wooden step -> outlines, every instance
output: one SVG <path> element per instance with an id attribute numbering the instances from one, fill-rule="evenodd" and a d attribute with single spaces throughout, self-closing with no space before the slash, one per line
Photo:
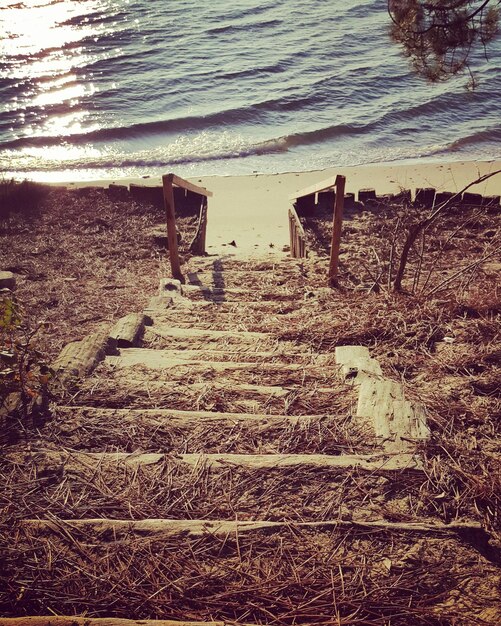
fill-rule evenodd
<path id="1" fill-rule="evenodd" d="M 427 480 L 418 460 L 410 455 L 382 456 L 375 454 L 344 454 L 339 456 L 315 454 L 268 454 L 256 455 L 228 454 L 201 454 L 121 453 L 78 452 L 60 447 L 56 450 L 38 449 L 33 443 L 31 452 L 22 449 L 5 453 L 1 460 L 3 483 L 0 499 L 0 506 L 9 508 L 15 503 L 17 519 L 38 517 L 45 518 L 48 514 L 63 518 L 91 518 L 142 519 L 146 518 L 248 520 L 278 521 L 282 520 L 317 521 L 336 518 L 366 520 L 385 518 L 389 521 L 407 521 L 414 517 L 413 496 Z"/>
<path id="2" fill-rule="evenodd" d="M 422 463 L 416 455 L 404 453 L 390 455 L 380 453 L 369 455 L 346 455 L 296 454 L 265 454 L 261 455 L 241 454 L 176 454 L 174 457 L 177 462 L 195 467 L 203 465 L 205 467 L 230 465 L 252 469 L 275 468 L 291 468 L 299 466 L 309 466 L 324 468 L 356 469 L 369 472 L 413 470 L 423 471 Z M 39 449 L 32 451 L 33 458 L 62 466 L 69 462 L 90 466 L 94 465 L 99 466 L 103 463 L 125 464 L 130 467 L 136 467 L 160 464 L 173 458 L 164 453 L 78 452 Z M 9 453 L 4 457 L 9 464 L 19 463 L 25 456 L 20 453 Z"/>
<path id="3" fill-rule="evenodd" d="M 231 303 L 214 304 L 188 301 L 188 305 L 149 308 L 148 314 L 152 319 L 154 326 L 169 325 L 180 328 L 196 328 L 202 330 L 209 330 L 239 332 L 257 332 L 272 333 L 283 332 L 284 327 L 294 326 L 300 327 L 304 319 L 303 302 L 296 302 L 286 305 L 278 302 L 276 307 L 261 303 L 245 303 L 245 307 Z"/>
<path id="4" fill-rule="evenodd" d="M 369 452 L 374 449 L 372 429 L 348 417 L 317 415 L 295 416 L 269 414 L 233 413 L 152 409 L 118 409 L 83 407 L 57 407 L 51 420 L 44 428 L 44 441 L 52 447 L 58 446 L 87 451 L 120 451 L 131 452 L 135 450 L 198 453 L 257 453 L 261 454 L 306 453 L 338 454 L 356 452 Z M 33 432 L 32 439 L 38 435 Z"/>
<path id="5" fill-rule="evenodd" d="M 284 286 L 278 287 L 271 285 L 252 288 L 230 287 L 221 287 L 205 285 L 193 285 L 188 284 L 182 286 L 180 290 L 175 292 L 171 290 L 161 292 L 160 297 L 173 299 L 171 305 L 177 308 L 203 306 L 214 304 L 253 308 L 258 304 L 263 308 L 273 309 L 282 303 L 290 303 L 302 300 L 305 293 L 311 291 L 311 287 L 296 285 L 289 287 Z M 161 302 L 159 299 L 154 302 Z"/>
<path id="6" fill-rule="evenodd" d="M 187 328 L 183 328 L 173 327 L 167 324 L 157 325 L 148 328 L 147 331 L 157 334 L 162 337 L 167 338 L 187 340 L 213 341 L 218 342 L 222 340 L 238 343 L 249 343 L 254 344 L 260 341 L 265 341 L 274 340 L 274 337 L 270 333 L 221 330 L 200 329 L 191 327 Z"/>
<path id="7" fill-rule="evenodd" d="M 239 302 L 247 300 L 245 299 L 256 300 L 260 300 L 260 298 L 254 298 L 255 294 L 250 294 L 247 289 L 237 288 L 229 288 L 213 287 L 202 285 L 201 286 L 188 284 L 182 286 L 181 293 L 183 297 L 195 300 L 203 300 L 211 302 Z"/>
<path id="8" fill-rule="evenodd" d="M 243 317 L 254 313 L 269 314 L 270 315 L 302 310 L 305 305 L 303 298 L 291 298 L 288 300 L 266 300 L 258 298 L 234 301 L 225 301 L 215 302 L 211 300 L 197 299 L 191 299 L 183 297 L 178 297 L 173 300 L 167 297 L 154 301 L 155 306 L 151 307 L 152 311 L 148 313 L 151 317 L 156 315 L 155 308 L 159 312 L 165 311 L 174 312 L 174 311 L 195 313 L 193 314 L 207 313 L 220 315 L 221 314 L 235 313 Z"/>
<path id="9" fill-rule="evenodd" d="M 346 389 L 354 385 L 352 381 L 343 382 L 339 376 L 340 368 L 334 363 L 332 355 L 305 354 L 299 363 L 272 359 L 252 358 L 252 352 L 233 353 L 234 360 L 218 360 L 225 355 L 208 350 L 196 351 L 194 358 L 190 358 L 186 351 L 175 351 L 151 348 L 123 349 L 120 354 L 105 358 L 93 373 L 106 376 L 115 374 L 130 369 L 131 377 L 148 377 L 155 380 L 169 380 L 187 383 L 197 374 L 201 377 L 195 382 L 208 381 L 217 376 L 218 380 L 231 381 L 234 376 L 239 380 L 251 381 L 256 384 L 254 379 L 259 378 L 269 380 L 264 384 L 274 386 L 275 379 L 279 385 L 298 384 L 302 386 L 310 385 L 314 387 L 320 384 L 325 387 L 336 386 Z M 172 358 L 170 352 L 180 352 Z M 319 362 L 310 362 L 317 357 Z M 290 353 L 285 353 L 287 358 L 291 357 Z M 220 372 L 225 372 L 222 379 Z M 180 353 L 184 352 L 184 359 Z M 165 369 L 165 375 L 161 374 Z"/>
<path id="10" fill-rule="evenodd" d="M 480 614 L 488 609 L 492 625 L 499 614 L 499 573 L 496 567 L 464 540 L 445 530 L 385 528 L 376 524 L 346 527 L 336 521 L 323 527 L 287 523 L 259 528 L 246 527 L 231 521 L 227 533 L 208 527 L 205 533 L 141 533 L 141 521 L 133 522 L 136 526 L 121 528 L 121 520 L 115 521 L 115 528 L 95 528 L 54 519 L 51 526 L 21 523 L 16 528 L 16 544 L 8 546 L 3 584 L 9 595 L 5 605 L 9 616 L 35 610 L 44 615 L 75 613 L 85 616 L 85 621 L 72 617 L 70 622 L 59 621 L 64 618 L 52 616 L 50 621 L 23 622 L 28 626 L 140 626 L 129 622 L 120 622 L 118 618 L 141 619 L 160 615 L 166 619 L 210 622 L 213 626 L 255 624 L 383 624 L 390 623 L 422 626 L 436 623 L 481 624 Z M 93 620 L 86 616 L 107 616 L 112 613 L 111 621 Z M 153 626 L 153 622 L 141 621 L 142 626 Z"/>
<path id="11" fill-rule="evenodd" d="M 129 365 L 118 357 L 103 361 L 96 369 L 90 381 L 99 378 L 127 378 L 140 380 L 167 380 L 185 385 L 194 382 L 207 382 L 241 383 L 257 385 L 290 387 L 296 385 L 313 390 L 318 387 L 335 388 L 341 393 L 355 385 L 350 379 L 346 384 L 339 376 L 339 366 L 335 365 L 275 362 L 246 360 L 244 352 L 240 360 L 223 362 L 216 359 L 200 360 L 177 360 L 168 365 L 152 368 L 134 357 L 134 364 Z M 143 357 L 160 351 L 144 348 Z"/>
<path id="12" fill-rule="evenodd" d="M 259 367 L 266 369 L 278 369 L 281 365 L 284 369 L 295 370 L 310 366 L 335 366 L 335 361 L 333 355 L 320 355 L 311 353 L 265 352 L 244 352 L 245 361 L 240 360 L 243 355 L 238 352 L 225 351 L 214 355 L 202 350 L 157 350 L 145 348 L 130 348 L 121 350 L 119 356 L 110 356 L 106 358 L 106 363 L 112 367 L 127 368 L 141 365 L 151 369 L 168 369 L 182 365 L 203 364 L 208 367 L 221 371 L 229 370 L 254 369 L 259 362 Z"/>
<path id="13" fill-rule="evenodd" d="M 36 615 L 21 617 L 0 617 L 0 626 L 226 626 L 225 622 L 213 622 L 209 621 L 199 622 L 181 620 L 159 619 L 127 619 L 116 617 L 86 617 L 55 615 L 40 616 Z"/>
<path id="14" fill-rule="evenodd" d="M 304 385 L 287 384 L 287 386 L 263 385 L 227 380 L 228 369 L 224 371 L 225 380 L 217 368 L 211 368 L 212 375 L 200 377 L 200 370 L 190 365 L 183 370 L 181 364 L 174 371 L 179 380 L 171 380 L 170 372 L 166 375 L 165 370 L 143 369 L 139 366 L 132 369 L 117 369 L 109 373 L 98 371 L 93 378 L 84 381 L 75 397 L 74 404 L 113 408 L 140 408 L 147 405 L 158 408 L 186 410 L 298 415 L 318 414 L 335 415 L 343 419 L 356 411 L 357 394 L 354 388 L 343 388 L 339 382 L 324 388 L 314 382 Z M 234 377 L 238 372 L 246 375 L 248 370 L 231 371 Z M 269 370 L 270 379 L 275 379 L 276 370 Z M 258 372 L 261 378 L 266 372 Z M 288 377 L 290 373 L 286 371 L 284 375 Z"/>
<path id="15" fill-rule="evenodd" d="M 276 272 L 284 271 L 293 273 L 300 272 L 302 268 L 315 267 L 315 263 L 305 259 L 299 260 L 288 257 L 282 258 L 276 258 L 268 260 L 254 259 L 244 259 L 233 256 L 215 257 L 208 256 L 203 258 L 199 257 L 190 259 L 187 267 L 189 272 L 204 271 L 228 272 L 253 273 L 272 275 Z"/>
<path id="16" fill-rule="evenodd" d="M 292 425 L 321 421 L 326 419 L 326 415 L 304 415 L 300 416 L 240 413 L 234 413 L 203 411 L 187 411 L 171 409 L 144 408 L 136 409 L 111 409 L 80 406 L 57 406 L 56 411 L 56 418 L 67 424 L 76 415 L 79 419 L 88 420 L 93 418 L 104 422 L 118 420 L 122 422 L 130 422 L 136 424 L 141 420 L 145 420 L 152 425 L 157 425 L 164 422 L 177 428 L 186 425 L 198 425 L 205 424 L 213 426 L 223 423 L 234 425 L 238 423 L 244 423 L 258 424 L 263 430 L 281 423 Z"/>
<path id="17" fill-rule="evenodd" d="M 391 533 L 406 533 L 443 536 L 452 536 L 470 534 L 484 535 L 481 523 L 473 521 L 444 523 L 439 521 L 428 522 L 424 520 L 401 522 L 392 522 L 385 520 L 359 521 L 351 519 L 346 520 L 340 519 L 313 522 L 265 521 L 187 520 L 162 519 L 126 520 L 92 518 L 90 519 L 76 519 L 60 520 L 30 519 L 21 521 L 23 526 L 56 531 L 61 528 L 80 529 L 94 533 L 100 533 L 110 531 L 121 534 L 137 533 L 143 536 L 159 536 L 178 535 L 197 537 L 208 535 L 224 535 L 250 533 L 263 530 L 302 529 L 336 530 L 343 529 L 365 529 L 369 531 L 385 531 Z"/>
<path id="18" fill-rule="evenodd" d="M 263 289 L 270 290 L 276 288 L 290 285 L 307 284 L 314 276 L 310 278 L 296 269 L 288 271 L 284 268 L 273 271 L 226 270 L 220 271 L 201 268 L 203 269 L 187 272 L 186 277 L 188 284 L 198 286 L 203 286 L 211 288 L 226 288 L 243 287 L 249 289 Z"/>
<path id="19" fill-rule="evenodd" d="M 142 347 L 158 349 L 191 350 L 203 350 L 209 352 L 219 351 L 224 352 L 228 351 L 241 353 L 270 352 L 304 353 L 306 351 L 298 349 L 293 342 L 279 342 L 271 333 L 254 333 L 223 331 L 213 331 L 201 329 L 185 328 L 174 328 L 169 324 L 165 323 L 151 326 L 147 328 L 143 336 Z"/>

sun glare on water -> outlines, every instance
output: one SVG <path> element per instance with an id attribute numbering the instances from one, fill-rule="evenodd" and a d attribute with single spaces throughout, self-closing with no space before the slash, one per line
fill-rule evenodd
<path id="1" fill-rule="evenodd" d="M 108 0 L 65 1 L 61 0 L 26 0 L 22 2 L 0 1 L 0 65 L 4 76 L 16 82 L 16 91 L 12 96 L 12 102 L 3 102 L 6 109 L 11 109 L 14 103 L 18 113 L 19 125 L 13 137 L 60 137 L 87 132 L 98 127 L 95 121 L 89 119 L 90 113 L 84 99 L 94 94 L 97 88 L 89 75 L 82 76 L 81 69 L 93 60 L 87 43 L 93 41 L 105 27 L 94 23 L 93 16 L 103 13 L 109 4 Z"/>

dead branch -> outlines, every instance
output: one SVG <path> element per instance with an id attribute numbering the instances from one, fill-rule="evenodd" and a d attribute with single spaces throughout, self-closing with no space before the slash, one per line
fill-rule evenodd
<path id="1" fill-rule="evenodd" d="M 470 183 L 449 199 L 442 203 L 432 211 L 431 215 L 412 226 L 409 231 L 403 247 L 396 276 L 394 282 L 394 291 L 402 292 L 402 282 L 406 268 L 410 251 L 420 233 L 430 225 L 441 215 L 455 203 L 462 195 L 466 191 L 473 186 L 482 183 L 501 172 L 501 169 L 482 176 Z"/>

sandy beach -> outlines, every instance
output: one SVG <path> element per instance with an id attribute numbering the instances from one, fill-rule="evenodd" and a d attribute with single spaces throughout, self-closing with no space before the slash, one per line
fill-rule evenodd
<path id="1" fill-rule="evenodd" d="M 273 254 L 284 254 L 281 249 L 289 243 L 287 211 L 291 203 L 290 196 L 298 191 L 339 174 L 346 177 L 346 192 L 356 193 L 363 188 L 374 188 L 378 194 L 394 193 L 402 189 L 410 189 L 414 192 L 416 187 L 432 187 L 442 191 L 457 192 L 481 176 L 501 169 L 501 160 L 488 161 L 442 162 L 428 163 L 412 162 L 401 164 L 388 164 L 365 166 L 331 168 L 324 170 L 269 175 L 227 176 L 213 176 L 190 178 L 191 182 L 207 188 L 214 194 L 209 203 L 209 214 L 207 238 L 207 249 L 210 254 L 230 253 L 245 256 L 257 256 Z M 161 185 L 161 179 L 156 177 L 84 181 L 72 183 L 68 187 L 95 186 L 106 186 L 111 183 L 124 184 Z M 475 185 L 470 191 L 486 195 L 501 195 L 501 174 L 491 178 L 480 185 Z M 229 243 L 236 242 L 236 247 Z"/>

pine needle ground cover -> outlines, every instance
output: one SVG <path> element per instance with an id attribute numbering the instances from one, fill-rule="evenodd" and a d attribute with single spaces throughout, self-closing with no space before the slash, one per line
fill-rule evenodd
<path id="1" fill-rule="evenodd" d="M 499 216 L 492 212 L 453 212 L 412 251 L 402 293 L 391 289 L 392 260 L 398 252 L 407 217 L 398 206 L 351 215 L 344 230 L 340 290 L 327 289 L 327 260 L 316 237 L 311 237 L 309 259 L 248 261 L 190 258 L 186 270 L 206 281 L 208 274 L 228 291 L 228 298 L 217 303 L 203 296 L 194 308 L 163 310 L 158 318 L 176 328 L 267 333 L 261 344 L 245 352 L 252 366 L 245 371 L 231 370 L 222 377 L 215 366 L 188 365 L 151 374 L 138 365 L 126 373 L 103 364 L 88 378 L 65 393 L 48 422 L 16 428 L 16 436 L 4 436 L 1 464 L 1 577 L 0 608 L 3 615 L 78 614 L 132 618 L 219 619 L 230 623 L 465 626 L 500 623 L 501 481 L 499 289 L 497 285 Z M 109 198 L 103 190 L 49 190 L 27 214 L 13 214 L 2 222 L 1 268 L 18 274 L 17 296 L 29 323 L 48 322 L 38 333 L 38 348 L 52 359 L 66 342 L 78 339 L 125 314 L 142 310 L 168 271 L 165 252 L 152 241 L 151 229 L 162 223 L 162 210 Z M 432 433 L 430 441 L 420 446 L 424 470 L 400 473 L 300 466 L 262 470 L 230 463 L 185 465 L 179 454 L 197 452 L 330 454 L 372 453 L 371 434 L 355 419 L 356 393 L 337 378 L 333 354 L 336 345 L 366 345 L 389 377 L 404 383 L 407 396 L 425 405 Z M 67 520 L 137 520 L 154 518 L 286 521 L 286 527 L 227 535 L 155 534 L 114 526 L 98 532 Z M 389 523 L 405 524 L 417 518 L 436 523 L 478 522 L 481 532 L 446 535 L 356 527 L 382 517 Z M 237 415 L 219 427 L 213 417 L 193 423 L 175 419 L 183 411 Z M 353 521 L 353 528 L 298 528 L 299 523 L 328 520 Z M 125 461 L 120 454 L 163 454 L 159 462 L 143 464 Z M 250 294 L 237 304 L 229 299 L 230 290 L 245 281 Z M 143 346 L 168 350 L 170 341 L 146 333 Z M 45 519 L 52 514 L 53 528 L 22 524 L 25 519 Z M 220 360 L 203 341 L 195 347 L 216 363 Z M 310 354 L 322 359 L 319 374 L 311 375 Z M 328 216 L 316 228 L 329 232 Z M 258 356 L 261 351 L 275 351 L 273 359 Z M 229 354 L 234 348 L 230 341 L 222 346 Z M 300 368 L 284 370 L 279 363 Z"/>

